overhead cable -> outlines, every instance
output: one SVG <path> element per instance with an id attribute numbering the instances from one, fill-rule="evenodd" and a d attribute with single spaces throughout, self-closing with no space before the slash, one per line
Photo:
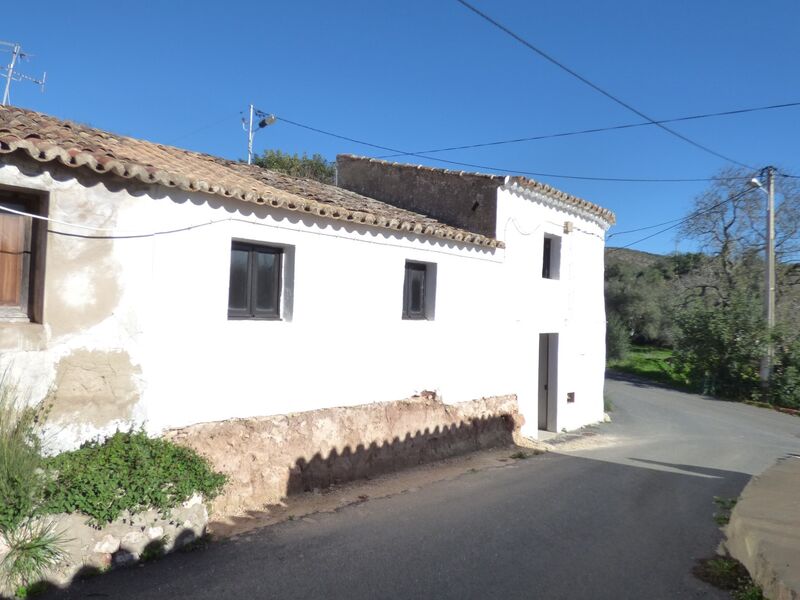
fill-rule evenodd
<path id="1" fill-rule="evenodd" d="M 564 64 L 477 8 L 465 0 L 455 0 L 494 26 L 513 38 L 538 55 L 558 67 L 604 96 L 670 134 L 697 148 L 726 161 L 751 170 L 756 170 L 755 168 L 723 154 L 695 141 L 655 120 L 618 97 L 612 94 Z"/>
<path id="2" fill-rule="evenodd" d="M 694 211 L 688 215 L 678 220 L 674 220 L 642 228 L 640 230 L 650 229 L 662 225 L 675 222 L 668 227 L 623 246 L 611 248 L 608 253 L 612 253 L 627 248 L 662 234 L 679 226 L 689 221 L 697 216 L 710 212 L 729 202 L 731 202 L 752 191 L 751 189 L 745 188 L 744 190 L 717 203 L 709 207 Z M 617 235 L 636 231 L 636 229 L 624 232 L 619 232 Z M 610 234 L 608 237 L 612 237 Z"/>
<path id="3" fill-rule="evenodd" d="M 740 114 L 800 106 L 800 101 L 780 104 L 740 109 L 701 114 L 660 120 L 654 122 L 648 121 L 572 131 L 515 138 L 481 143 L 477 143 L 424 150 L 408 153 L 400 153 L 383 155 L 376 158 L 384 159 L 398 157 L 420 153 L 429 154 L 460 150 L 480 148 L 525 142 L 574 136 L 633 128 L 646 127 L 659 124 L 697 120 L 716 117 L 736 115 Z"/>
<path id="4" fill-rule="evenodd" d="M 494 171 L 502 173 L 575 180 L 642 183 L 668 183 L 722 181 L 743 179 L 740 177 L 664 178 L 602 177 L 528 171 L 508 168 L 500 166 L 493 166 L 445 159 L 416 152 L 409 152 L 335 133 L 285 118 L 277 115 L 276 120 L 301 128 L 321 134 L 343 140 L 373 148 L 399 153 L 405 156 L 413 156 L 450 165 L 488 171 Z"/>

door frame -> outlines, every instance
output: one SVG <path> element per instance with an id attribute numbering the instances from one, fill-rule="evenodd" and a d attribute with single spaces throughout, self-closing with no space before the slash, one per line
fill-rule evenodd
<path id="1" fill-rule="evenodd" d="M 559 334 L 555 332 L 539 333 L 539 353 L 537 377 L 537 418 L 538 430 L 557 432 L 558 367 L 558 356 Z M 542 380 L 542 375 L 546 376 L 547 383 L 546 396 L 543 397 Z M 546 364 L 542 361 L 546 360 Z"/>

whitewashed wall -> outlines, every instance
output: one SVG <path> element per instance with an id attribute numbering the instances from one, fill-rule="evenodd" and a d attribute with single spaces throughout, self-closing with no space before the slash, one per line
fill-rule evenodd
<path id="1" fill-rule="evenodd" d="M 558 378 L 555 384 L 557 399 L 556 430 L 573 429 L 603 419 L 603 385 L 605 365 L 605 321 L 603 275 L 604 227 L 571 210 L 554 208 L 549 200 L 540 194 L 512 186 L 503 186 L 498 193 L 498 237 L 506 242 L 505 277 L 510 305 L 509 315 L 517 332 L 513 339 L 517 354 L 517 367 L 514 371 L 515 389 L 527 421 L 524 432 L 533 435 L 537 427 L 538 395 L 539 333 L 558 333 Z M 560 279 L 541 278 L 542 268 L 543 238 L 545 234 L 561 236 Z M 572 222 L 572 233 L 565 233 L 564 227 L 566 221 Z M 567 403 L 567 392 L 575 392 L 575 402 Z"/>
<path id="2" fill-rule="evenodd" d="M 144 422 L 150 431 L 208 421 L 405 398 L 423 390 L 437 390 L 446 402 L 513 393 L 519 394 L 529 433 L 536 433 L 538 332 L 560 333 L 558 428 L 570 428 L 601 419 L 605 320 L 602 295 L 603 241 L 578 231 L 563 235 L 563 220 L 601 236 L 601 227 L 502 189 L 498 201 L 498 234 L 508 248 L 492 250 L 347 225 L 206 195 L 146 186 L 137 191 L 110 189 L 102 180 L 88 187 L 68 177 L 63 167 L 58 176 L 24 174 L 13 165 L 0 166 L 0 184 L 50 191 L 50 218 L 110 229 L 99 233 L 53 223 L 50 228 L 68 233 L 130 235 L 198 226 L 187 231 L 112 241 L 49 235 L 45 292 L 45 325 L 0 325 L 0 367 L 8 365 L 34 399 L 43 397 L 63 373 L 61 360 L 80 349 L 125 353 L 132 363 L 131 383 L 138 399 L 115 416 L 109 413 L 84 425 L 78 412 L 97 408 L 76 406 L 72 417 L 67 406 L 53 426 L 61 447 L 129 423 Z M 234 321 L 227 318 L 230 247 L 232 238 L 294 247 L 293 309 L 290 321 Z M 407 259 L 437 263 L 436 317 L 434 321 L 401 320 L 404 263 Z M 546 231 L 563 236 L 561 280 L 541 280 L 541 235 Z M 576 391 L 577 401 L 567 406 L 565 391 Z M 92 310 L 103 317 L 93 323 Z"/>

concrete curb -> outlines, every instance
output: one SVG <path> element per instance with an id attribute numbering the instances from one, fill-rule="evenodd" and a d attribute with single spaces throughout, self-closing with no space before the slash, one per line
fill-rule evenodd
<path id="1" fill-rule="evenodd" d="M 800 600 L 800 457 L 787 457 L 751 480 L 745 488 L 731 515 L 730 521 L 725 530 L 727 539 L 723 544 L 731 556 L 744 564 L 754 581 L 761 586 L 766 597 L 772 600 Z"/>

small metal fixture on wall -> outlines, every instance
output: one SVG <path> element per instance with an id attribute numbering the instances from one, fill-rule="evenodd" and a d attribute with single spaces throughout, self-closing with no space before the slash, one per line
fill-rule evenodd
<path id="1" fill-rule="evenodd" d="M 565 221 L 564 224 L 563 231 L 566 235 L 572 232 L 574 227 L 573 222 L 569 221 Z"/>

